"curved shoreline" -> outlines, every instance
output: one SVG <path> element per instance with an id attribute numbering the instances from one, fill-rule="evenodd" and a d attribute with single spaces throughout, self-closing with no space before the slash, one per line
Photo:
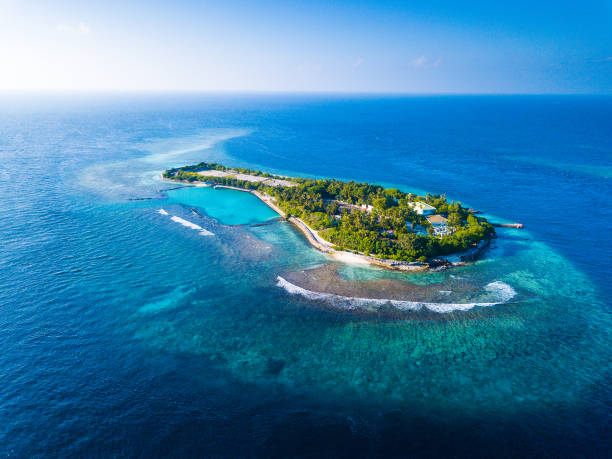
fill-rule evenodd
<path id="1" fill-rule="evenodd" d="M 333 248 L 332 244 L 320 237 L 317 231 L 311 228 L 304 222 L 300 219 L 296 217 L 289 217 L 288 220 L 292 223 L 304 234 L 311 245 L 321 251 L 329 254 L 341 261 L 349 263 L 355 263 L 370 264 L 387 268 L 387 269 L 407 271 L 423 271 L 430 268 L 429 264 L 418 262 L 404 262 L 392 260 L 382 259 L 365 255 L 346 251 L 340 251 Z"/>
<path id="2" fill-rule="evenodd" d="M 272 202 L 272 198 L 257 191 L 248 189 L 225 185 L 197 184 L 190 182 L 162 178 L 161 180 L 176 183 L 183 183 L 189 186 L 200 187 L 210 187 L 235 190 L 249 193 L 255 196 L 282 217 L 294 225 L 306 238 L 311 246 L 322 252 L 330 255 L 338 260 L 346 263 L 367 264 L 377 266 L 396 271 L 411 271 L 413 272 L 426 271 L 438 266 L 453 267 L 466 265 L 464 261 L 450 262 L 445 259 L 436 259 L 441 262 L 435 265 L 418 261 L 410 262 L 379 258 L 352 252 L 338 250 L 334 249 L 332 244 L 320 237 L 317 231 L 311 228 L 302 220 L 294 216 L 287 217 L 285 213 L 277 206 Z M 485 248 L 490 244 L 490 238 L 480 242 L 479 246 L 469 250 L 468 252 L 470 256 L 474 256 Z M 456 254 L 453 256 L 458 256 L 462 254 Z"/>

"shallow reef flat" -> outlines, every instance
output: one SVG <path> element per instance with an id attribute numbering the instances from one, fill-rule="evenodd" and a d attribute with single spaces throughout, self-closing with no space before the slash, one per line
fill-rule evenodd
<path id="1" fill-rule="evenodd" d="M 291 294 L 299 295 L 313 301 L 321 301 L 337 309 L 371 312 L 387 312 L 394 316 L 401 312 L 430 312 L 446 314 L 456 311 L 466 311 L 478 307 L 488 307 L 505 303 L 516 297 L 517 293 L 510 285 L 498 280 L 481 286 L 478 282 L 456 278 L 449 278 L 445 281 L 426 284 L 415 284 L 396 278 L 384 278 L 369 280 L 346 280 L 340 275 L 337 265 L 328 264 L 317 268 L 286 273 L 286 277 L 278 276 L 276 285 Z"/>

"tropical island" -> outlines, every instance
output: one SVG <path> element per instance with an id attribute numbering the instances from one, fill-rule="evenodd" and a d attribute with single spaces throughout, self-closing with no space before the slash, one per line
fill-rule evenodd
<path id="1" fill-rule="evenodd" d="M 202 162 L 198 164 L 166 170 L 162 175 L 163 179 L 202 186 L 226 187 L 253 193 L 278 213 L 296 225 L 306 236 L 312 245 L 325 252 L 359 257 L 364 261 L 394 269 L 425 269 L 432 265 L 449 264 L 442 256 L 480 249 L 486 245 L 495 234 L 494 226 L 457 202 L 448 202 L 445 195 L 429 194 L 421 196 L 378 185 L 331 179 L 313 179 L 280 176 L 250 169 L 226 167 L 220 164 Z"/>

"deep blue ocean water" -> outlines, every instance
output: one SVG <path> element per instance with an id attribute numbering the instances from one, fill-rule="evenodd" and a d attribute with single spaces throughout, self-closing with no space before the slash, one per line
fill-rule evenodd
<path id="1" fill-rule="evenodd" d="M 3 95 L 0 105 L 0 454 L 14 456 L 267 456 L 308 455 L 605 456 L 612 445 L 612 263 L 612 97 L 512 96 L 382 97 L 259 95 Z M 418 191 L 443 192 L 499 221 L 519 221 L 526 230 L 504 230 L 484 259 L 469 267 L 438 273 L 399 275 L 365 267 L 337 265 L 346 280 L 375 280 L 390 276 L 435 289 L 458 284 L 479 287 L 497 281 L 510 285 L 518 295 L 506 304 L 443 314 L 416 312 L 399 317 L 338 310 L 334 305 L 290 294 L 276 285 L 276 276 L 334 262 L 312 249 L 294 229 L 282 221 L 255 227 L 244 223 L 270 222 L 270 210 L 247 194 L 209 189 L 162 191 L 173 186 L 158 179 L 163 169 L 201 161 L 215 161 L 283 174 L 363 180 Z M 214 235 L 210 237 L 170 219 L 174 216 L 196 224 Z M 456 301 L 474 300 L 466 293 Z"/>

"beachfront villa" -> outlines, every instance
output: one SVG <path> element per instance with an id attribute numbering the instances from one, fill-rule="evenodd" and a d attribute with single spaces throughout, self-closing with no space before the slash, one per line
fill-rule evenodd
<path id="1" fill-rule="evenodd" d="M 430 215 L 427 219 L 434 227 L 439 226 L 446 226 L 448 222 L 448 219 L 440 215 Z"/>
<path id="2" fill-rule="evenodd" d="M 450 233 L 451 232 L 447 224 L 448 219 L 438 214 L 434 214 L 436 215 L 431 215 L 426 218 L 428 222 L 432 225 L 433 231 L 433 235 L 438 236 L 442 236 Z M 414 233 L 419 235 L 426 236 L 429 234 L 426 227 L 418 225 L 412 226 L 411 222 L 407 222 L 407 228 Z"/>
<path id="3" fill-rule="evenodd" d="M 426 203 L 419 201 L 415 201 L 417 202 L 409 202 L 408 204 L 417 214 L 424 215 L 431 215 L 435 213 L 436 209 L 436 208 Z"/>
<path id="4" fill-rule="evenodd" d="M 426 218 L 432 226 L 434 230 L 434 235 L 440 236 L 450 233 L 449 229 L 447 225 L 448 219 L 440 215 L 431 215 Z"/>

